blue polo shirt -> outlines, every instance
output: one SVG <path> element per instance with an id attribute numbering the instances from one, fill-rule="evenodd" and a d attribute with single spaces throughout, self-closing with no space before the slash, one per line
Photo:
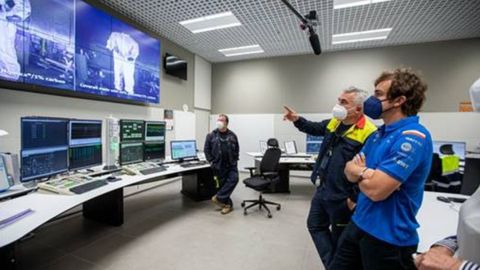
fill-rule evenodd
<path id="1" fill-rule="evenodd" d="M 410 116 L 402 119 L 392 124 L 380 127 L 376 133 L 372 134 L 361 151 L 365 154 L 367 167 L 380 170 L 400 182 L 401 186 L 383 201 L 375 202 L 369 199 L 364 193 L 360 193 L 356 209 L 352 219 L 359 228 L 378 239 L 397 246 L 412 246 L 418 244 L 419 238 L 416 230 L 419 226 L 416 220 L 416 215 L 422 203 L 425 182 L 430 170 L 433 150 L 431 137 L 427 129 L 420 124 L 418 116 Z"/>

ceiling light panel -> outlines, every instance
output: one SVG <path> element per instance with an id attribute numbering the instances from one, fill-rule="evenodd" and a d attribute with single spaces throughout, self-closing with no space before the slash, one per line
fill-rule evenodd
<path id="1" fill-rule="evenodd" d="M 205 32 L 227 28 L 233 27 L 241 25 L 240 21 L 234 16 L 232 12 L 226 12 L 192 19 L 178 22 L 183 26 L 189 30 L 193 33 L 200 33 Z"/>

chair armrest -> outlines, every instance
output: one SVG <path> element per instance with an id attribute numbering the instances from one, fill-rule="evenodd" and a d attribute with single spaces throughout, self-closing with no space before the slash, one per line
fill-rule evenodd
<path id="1" fill-rule="evenodd" d="M 252 172 L 256 169 L 258 168 L 254 167 L 245 167 L 245 169 L 248 169 L 250 173 L 251 178 L 252 177 L 256 175 Z"/>

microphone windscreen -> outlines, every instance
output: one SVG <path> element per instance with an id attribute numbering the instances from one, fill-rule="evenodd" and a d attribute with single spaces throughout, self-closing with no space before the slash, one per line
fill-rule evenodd
<path id="1" fill-rule="evenodd" d="M 311 35 L 310 36 L 309 38 L 311 46 L 316 56 L 321 54 L 321 47 L 319 39 L 317 34 L 316 33 Z"/>

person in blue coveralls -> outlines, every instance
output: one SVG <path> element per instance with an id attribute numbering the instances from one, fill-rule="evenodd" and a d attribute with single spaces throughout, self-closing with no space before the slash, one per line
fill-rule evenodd
<path id="1" fill-rule="evenodd" d="M 419 239 L 417 232 L 419 225 L 415 219 L 422 202 L 425 182 L 431 166 L 433 148 L 431 136 L 428 130 L 420 124 L 418 114 L 425 100 L 426 84 L 416 73 L 409 69 L 398 69 L 394 71 L 382 73 L 376 81 L 374 94 L 364 102 L 364 113 L 374 119 L 383 119 L 384 123 L 367 141 L 360 153 L 347 163 L 345 171 L 348 180 L 359 185 L 360 192 L 355 213 L 340 239 L 336 255 L 329 269 L 366 269 L 370 270 L 383 269 L 393 270 L 400 269 L 416 269 L 412 255 L 416 252 Z"/>

